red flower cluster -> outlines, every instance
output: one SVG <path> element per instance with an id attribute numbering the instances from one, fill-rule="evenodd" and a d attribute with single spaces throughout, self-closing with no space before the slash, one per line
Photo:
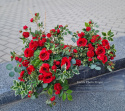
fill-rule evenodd
<path id="1" fill-rule="evenodd" d="M 20 77 L 18 77 L 19 80 L 23 82 L 25 82 L 24 78 L 23 80 L 23 76 L 25 72 L 24 69 L 22 72 L 21 70 Z"/>
<path id="2" fill-rule="evenodd" d="M 59 95 L 62 88 L 61 84 L 60 83 L 56 83 L 54 86 L 54 90 L 57 92 L 55 92 L 56 96 L 58 93 Z"/>
<path id="3" fill-rule="evenodd" d="M 38 79 L 42 81 L 44 82 L 42 83 L 51 83 L 55 78 L 56 77 L 51 75 L 53 74 L 50 72 L 45 72 L 45 73 L 41 75 L 41 73 L 38 77 Z"/>
<path id="4" fill-rule="evenodd" d="M 34 66 L 33 65 L 29 65 L 27 68 L 27 71 L 29 75 L 35 70 Z"/>
<path id="5" fill-rule="evenodd" d="M 61 67 L 66 64 L 66 70 L 68 70 L 70 68 L 71 64 L 70 63 L 70 59 L 66 58 L 68 57 L 63 57 L 61 63 Z"/>

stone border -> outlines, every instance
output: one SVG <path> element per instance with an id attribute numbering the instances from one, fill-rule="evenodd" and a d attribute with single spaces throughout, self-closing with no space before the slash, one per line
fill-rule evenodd
<path id="1" fill-rule="evenodd" d="M 81 65 L 79 72 L 81 73 L 78 75 L 74 75 L 74 77 L 73 78 L 68 80 L 70 85 L 71 84 L 72 84 L 78 81 L 83 80 L 90 78 L 95 77 L 102 74 L 110 72 L 108 70 L 103 67 L 102 66 L 102 70 L 98 71 L 93 69 L 93 70 L 87 67 L 82 67 Z M 17 100 L 19 100 L 22 98 L 20 96 L 16 96 L 15 98 L 15 94 L 14 91 L 10 91 L 6 92 L 2 94 L 0 94 L 0 105 L 9 104 L 7 103 L 13 102 Z M 115 64 L 115 70 L 113 71 L 118 70 L 124 68 L 125 68 L 125 58 L 121 59 L 113 61 Z"/>

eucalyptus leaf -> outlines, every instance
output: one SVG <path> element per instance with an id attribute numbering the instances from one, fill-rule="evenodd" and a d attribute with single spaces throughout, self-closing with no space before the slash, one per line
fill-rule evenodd
<path id="1" fill-rule="evenodd" d="M 6 69 L 11 70 L 12 70 L 13 67 L 12 64 L 7 64 L 6 67 Z"/>
<path id="2" fill-rule="evenodd" d="M 97 66 L 94 64 L 93 64 L 89 67 L 92 69 L 93 69 Z"/>
<path id="3" fill-rule="evenodd" d="M 101 70 L 101 67 L 95 67 L 96 70 Z"/>
<path id="4" fill-rule="evenodd" d="M 14 72 L 10 72 L 9 75 L 11 77 L 12 77 L 16 74 Z"/>
<path id="5" fill-rule="evenodd" d="M 43 84 L 43 88 L 46 88 L 48 85 L 48 83 L 44 83 L 46 84 Z"/>

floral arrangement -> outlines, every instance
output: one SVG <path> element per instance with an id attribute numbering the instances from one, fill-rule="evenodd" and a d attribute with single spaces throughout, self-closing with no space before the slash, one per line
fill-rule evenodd
<path id="1" fill-rule="evenodd" d="M 95 30 L 94 27 L 98 28 L 98 25 L 91 20 L 90 19 L 89 23 L 85 23 L 85 28 L 82 29 L 82 33 L 78 31 L 74 33 L 69 30 L 67 24 L 66 26 L 58 25 L 53 29 L 49 30 L 51 31 L 47 33 L 45 31 L 45 22 L 43 25 L 43 22 L 39 22 L 40 18 L 39 13 L 35 13 L 35 15 L 30 20 L 31 23 L 36 23 L 36 24 L 38 28 L 33 33 L 32 29 L 25 25 L 22 32 L 22 30 L 18 31 L 21 33 L 22 37 L 19 38 L 24 42 L 25 46 L 26 47 L 22 48 L 23 52 L 21 55 L 16 54 L 15 51 L 11 52 L 11 60 L 16 60 L 18 66 L 14 67 L 14 71 L 19 73 L 20 76 L 18 77 L 19 81 L 15 80 L 14 79 L 14 84 L 11 88 L 15 91 L 15 95 L 19 95 L 23 98 L 28 95 L 29 98 L 33 99 L 38 98 L 38 95 L 44 94 L 48 94 L 48 98 L 50 98 L 45 103 L 51 106 L 56 104 L 56 96 L 58 95 L 63 101 L 67 98 L 70 101 L 72 101 L 72 90 L 69 89 L 68 80 L 68 79 L 73 77 L 75 73 L 76 74 L 79 74 L 79 66 L 82 65 L 97 70 L 101 70 L 100 64 L 104 66 L 110 71 L 115 68 L 114 67 L 114 63 L 109 60 L 114 60 L 116 50 L 114 49 L 114 45 L 110 45 L 108 41 L 113 41 L 113 36 L 114 36 L 113 32 L 109 31 L 107 33 L 103 32 L 102 33 L 102 38 L 101 36 L 97 34 L 100 30 Z M 69 34 L 73 37 L 71 39 L 74 43 L 78 44 L 76 46 L 68 45 L 63 42 L 64 40 L 64 36 Z M 9 70 L 13 69 L 13 68 L 12 64 L 9 64 L 5 67 Z M 12 77 L 14 76 L 14 72 L 12 71 L 8 74 Z M 28 38 L 33 37 L 30 39 Z"/>

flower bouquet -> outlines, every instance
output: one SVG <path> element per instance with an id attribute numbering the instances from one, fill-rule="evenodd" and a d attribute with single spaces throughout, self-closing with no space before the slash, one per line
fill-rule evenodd
<path id="1" fill-rule="evenodd" d="M 59 96 L 63 101 L 67 98 L 70 101 L 72 101 L 72 90 L 69 89 L 68 80 L 72 78 L 75 74 L 79 74 L 79 66 L 82 65 L 97 70 L 101 70 L 100 64 L 104 66 L 110 71 L 115 68 L 114 67 L 114 63 L 109 60 L 114 60 L 116 50 L 114 49 L 114 45 L 110 45 L 108 41 L 113 41 L 113 36 L 114 36 L 113 32 L 109 31 L 107 33 L 103 32 L 102 33 L 102 37 L 96 33 L 100 31 L 93 28 L 99 26 L 91 20 L 90 19 L 89 23 L 85 23 L 85 28 L 82 29 L 82 33 L 78 31 L 73 33 L 69 30 L 67 24 L 66 26 L 58 25 L 53 29 L 51 29 L 47 34 L 45 31 L 45 24 L 42 23 L 44 22 L 39 22 L 40 18 L 39 13 L 35 13 L 35 15 L 30 20 L 31 23 L 36 23 L 38 29 L 33 32 L 32 29 L 25 25 L 22 32 L 22 30 L 18 31 L 21 33 L 22 37 L 19 38 L 24 42 L 25 46 L 26 47 L 22 48 L 23 52 L 20 56 L 15 51 L 11 52 L 11 60 L 16 60 L 18 66 L 14 67 L 14 71 L 19 73 L 19 78 L 18 76 L 19 81 L 15 80 L 14 79 L 14 84 L 11 88 L 15 91 L 15 95 L 19 95 L 23 98 L 28 95 L 29 98 L 33 99 L 38 98 L 39 95 L 44 94 L 48 94 L 48 99 L 45 103 L 51 106 L 56 104 L 56 96 Z M 68 34 L 72 36 L 71 40 L 73 40 L 71 41 L 77 44 L 75 45 L 68 45 L 64 43 L 64 36 Z M 5 67 L 9 70 L 13 69 L 13 68 L 12 64 L 9 64 Z M 12 71 L 8 74 L 12 77 L 16 74 Z"/>

